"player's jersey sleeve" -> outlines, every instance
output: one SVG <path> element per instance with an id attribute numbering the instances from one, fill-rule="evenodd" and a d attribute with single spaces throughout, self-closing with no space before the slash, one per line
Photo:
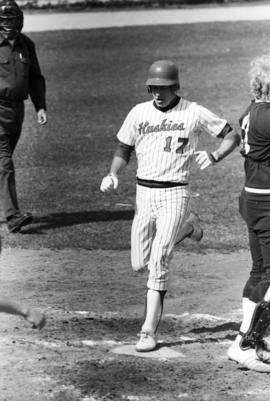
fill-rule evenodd
<path id="1" fill-rule="evenodd" d="M 252 106 L 252 102 L 247 108 L 243 114 L 241 116 L 239 120 L 240 127 L 242 127 L 244 121 L 247 117 L 248 116 Z"/>
<path id="2" fill-rule="evenodd" d="M 132 108 L 128 114 L 127 115 L 120 129 L 117 134 L 117 137 L 119 141 L 125 144 L 130 146 L 134 146 L 135 144 L 137 133 L 137 127 L 135 121 L 135 108 Z"/>
<path id="3" fill-rule="evenodd" d="M 227 120 L 221 118 L 206 108 L 200 105 L 197 105 L 198 109 L 198 116 L 197 129 L 198 129 L 207 133 L 214 137 L 218 137 L 222 132 L 227 123 L 228 123 Z"/>
<path id="4" fill-rule="evenodd" d="M 248 142 L 249 128 L 250 123 L 250 119 L 251 103 L 241 116 L 239 120 L 239 122 L 241 129 L 241 137 L 240 152 L 243 157 L 244 157 L 248 154 L 250 150 L 250 146 Z"/>

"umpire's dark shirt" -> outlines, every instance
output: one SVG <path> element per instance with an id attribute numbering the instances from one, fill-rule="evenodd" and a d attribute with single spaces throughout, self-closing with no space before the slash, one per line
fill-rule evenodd
<path id="1" fill-rule="evenodd" d="M 0 101 L 21 102 L 28 98 L 29 95 L 37 111 L 41 109 L 46 109 L 45 92 L 45 80 L 41 73 L 33 41 L 24 34 L 19 34 L 13 45 L 0 34 Z"/>

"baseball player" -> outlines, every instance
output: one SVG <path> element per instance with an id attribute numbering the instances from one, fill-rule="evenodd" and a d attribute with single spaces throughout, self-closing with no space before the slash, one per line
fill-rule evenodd
<path id="1" fill-rule="evenodd" d="M 244 187 L 239 198 L 239 207 L 240 213 L 247 225 L 249 236 L 249 242 L 252 261 L 252 265 L 249 277 L 244 287 L 242 296 L 243 318 L 239 333 L 228 351 L 228 357 L 249 369 L 261 372 L 270 372 L 270 360 L 269 345 L 264 339 L 265 332 L 270 323 L 270 55 L 265 55 L 254 59 L 251 63 L 250 76 L 250 86 L 253 99 L 251 103 L 240 119 L 242 137 L 241 146 L 241 153 L 244 157 L 245 181 Z"/>
<path id="2" fill-rule="evenodd" d="M 207 109 L 195 103 L 184 99 L 177 94 L 180 88 L 177 64 L 169 60 L 158 60 L 150 66 L 146 83 L 147 88 L 152 100 L 137 105 L 131 109 L 117 135 L 119 144 L 112 161 L 111 167 L 108 175 L 103 178 L 100 189 L 104 193 L 118 188 L 118 173 L 128 164 L 132 151 L 135 150 L 137 159 L 137 177 L 135 215 L 132 223 L 131 240 L 131 263 L 134 270 L 137 271 L 148 268 L 148 275 L 145 314 L 145 319 L 141 329 L 140 338 L 136 345 L 136 350 L 140 352 L 154 350 L 157 344 L 157 328 L 162 315 L 164 297 L 167 291 L 168 283 L 169 264 L 175 244 L 182 235 L 181 228 L 189 213 L 189 182 L 190 168 L 195 156 L 200 169 L 216 164 L 231 152 L 239 144 L 239 137 L 232 129 L 225 119 L 220 118 Z M 199 136 L 205 133 L 222 139 L 220 146 L 212 153 L 205 150 L 195 152 Z"/>

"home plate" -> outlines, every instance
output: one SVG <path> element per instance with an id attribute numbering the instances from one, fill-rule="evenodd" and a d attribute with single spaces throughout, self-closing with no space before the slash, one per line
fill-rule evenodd
<path id="1" fill-rule="evenodd" d="M 116 347 L 112 349 L 112 352 L 118 354 L 132 355 L 133 356 L 145 358 L 165 359 L 180 358 L 184 358 L 186 357 L 183 353 L 177 352 L 165 346 L 158 347 L 154 350 L 149 352 L 137 352 L 135 349 L 134 343 L 133 345 L 125 345 Z"/>

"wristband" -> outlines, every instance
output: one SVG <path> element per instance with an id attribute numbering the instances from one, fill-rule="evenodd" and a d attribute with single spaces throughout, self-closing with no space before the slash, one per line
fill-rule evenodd
<path id="1" fill-rule="evenodd" d="M 214 155 L 212 154 L 214 153 L 209 153 L 209 157 L 211 161 L 212 164 L 216 164 L 218 161 Z"/>

